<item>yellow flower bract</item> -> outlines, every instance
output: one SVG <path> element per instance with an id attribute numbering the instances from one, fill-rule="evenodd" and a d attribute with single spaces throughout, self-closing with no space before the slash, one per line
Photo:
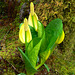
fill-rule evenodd
<path id="1" fill-rule="evenodd" d="M 25 43 L 25 35 L 24 24 L 22 24 L 22 25 L 19 32 L 19 38 L 22 43 Z M 28 26 L 27 35 L 27 42 L 30 42 L 32 38 L 31 33 L 29 28 Z"/>
<path id="2" fill-rule="evenodd" d="M 56 41 L 57 44 L 59 44 L 63 41 L 65 36 L 64 31 L 62 31 L 62 34 L 60 38 L 58 36 L 58 39 Z"/>
<path id="3" fill-rule="evenodd" d="M 38 17 L 34 11 L 34 16 L 33 14 L 34 20 L 35 30 L 37 31 L 38 28 L 36 27 L 38 27 L 37 24 Z M 33 27 L 32 17 L 31 12 L 28 19 L 28 25 L 32 26 Z"/>
<path id="4" fill-rule="evenodd" d="M 50 55 L 50 49 L 45 59 L 46 61 Z"/>

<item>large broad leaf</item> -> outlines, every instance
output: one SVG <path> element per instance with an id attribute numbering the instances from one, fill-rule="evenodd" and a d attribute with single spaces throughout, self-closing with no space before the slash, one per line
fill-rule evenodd
<path id="1" fill-rule="evenodd" d="M 44 64 L 44 63 L 47 59 L 54 49 L 56 45 L 56 43 L 55 43 L 57 39 L 62 33 L 63 27 L 62 20 L 60 19 L 54 19 L 56 20 L 52 20 L 47 26 L 45 30 L 45 36 L 44 43 L 45 44 L 41 45 L 40 54 L 39 55 L 41 59 L 40 58 L 41 62 L 41 65 Z"/>
<path id="2" fill-rule="evenodd" d="M 29 44 L 27 49 L 25 53 L 30 61 L 33 67 L 37 67 L 36 66 L 38 55 L 40 48 L 41 42 L 42 40 L 41 39 L 37 37 L 38 38 L 34 38 Z"/>
<path id="3" fill-rule="evenodd" d="M 25 63 L 25 67 L 28 73 L 29 72 L 31 74 L 32 74 L 38 71 L 38 70 L 35 69 L 31 63 L 29 59 L 22 50 L 18 47 L 19 50 L 22 56 Z"/>
<path id="4" fill-rule="evenodd" d="M 46 36 L 46 41 L 48 46 L 49 44 L 50 50 L 51 48 L 54 44 L 57 39 L 62 33 L 63 27 L 62 20 L 60 19 L 55 19 L 51 21 L 48 25 L 45 30 Z"/>

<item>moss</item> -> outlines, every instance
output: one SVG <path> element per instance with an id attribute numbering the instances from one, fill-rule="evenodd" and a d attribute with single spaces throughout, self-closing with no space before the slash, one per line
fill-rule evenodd
<path id="1" fill-rule="evenodd" d="M 74 17 L 74 1 L 72 0 L 68 1 L 68 0 L 67 1 L 61 0 L 63 1 L 59 1 L 55 0 L 55 1 L 52 0 L 48 2 L 43 3 L 45 2 L 42 2 L 36 5 L 37 6 L 36 8 L 36 12 L 39 17 L 40 21 L 43 21 L 41 22 L 45 25 L 43 26 L 47 26 L 48 23 L 52 20 L 56 18 L 58 18 L 62 19 L 63 23 L 63 25 L 65 33 L 65 38 L 63 42 L 64 43 L 62 43 L 59 45 L 57 47 L 54 51 L 52 55 L 50 56 L 49 60 L 45 61 L 47 62 L 49 66 L 52 71 L 50 71 L 50 74 L 55 75 L 59 75 L 57 74 L 61 75 L 59 74 L 66 75 L 71 75 L 75 74 L 75 70 L 74 72 L 75 68 L 74 65 L 75 65 L 74 61 L 75 55 L 74 56 L 75 52 L 75 48 L 74 50 L 75 46 L 75 41 L 74 43 L 75 37 L 74 35 L 75 33 Z"/>
<path id="2" fill-rule="evenodd" d="M 75 7 L 74 0 L 50 0 L 44 1 L 46 0 L 41 0 L 39 4 L 38 2 L 35 6 L 35 12 L 36 12 L 38 16 L 40 21 L 45 25 L 43 26 L 47 26 L 48 23 L 52 20 L 56 18 L 58 18 L 62 19 L 63 23 L 63 27 L 65 32 L 65 38 L 63 42 L 55 48 L 54 52 L 53 53 L 46 62 L 48 65 L 50 69 L 50 73 L 49 71 L 48 75 L 74 75 L 75 73 L 75 62 L 74 64 L 75 58 L 75 27 L 74 23 L 75 19 L 74 8 Z M 3 43 L 3 44 L 5 48 L 3 48 L 0 52 L 0 56 L 1 56 L 12 64 L 16 67 L 18 71 L 23 72 L 25 72 L 25 67 L 23 62 L 20 57 L 20 54 L 17 48 L 19 46 L 23 51 L 24 49 L 24 44 L 22 44 L 18 38 L 19 26 L 20 22 L 21 22 L 19 18 L 19 12 L 16 17 L 14 22 L 12 23 L 14 27 L 15 24 L 15 28 L 9 32 L 6 36 L 6 38 L 4 42 Z M 6 31 L 11 27 L 9 26 L 8 28 L 4 27 L 0 27 L 0 37 L 2 34 L 2 38 L 1 36 L 0 40 L 1 41 L 6 33 Z M 2 75 L 15 75 L 15 74 L 14 70 L 9 67 L 11 66 L 8 66 L 8 68 L 7 72 Z M 6 67 L 6 65 L 2 60 L 0 66 L 0 67 L 4 68 L 5 65 Z M 21 6 L 21 3 L 18 9 L 18 12 Z M 43 74 L 41 70 L 42 75 Z"/>

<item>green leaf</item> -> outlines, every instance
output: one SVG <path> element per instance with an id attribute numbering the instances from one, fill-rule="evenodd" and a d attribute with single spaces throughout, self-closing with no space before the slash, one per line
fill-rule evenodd
<path id="1" fill-rule="evenodd" d="M 42 38 L 42 37 L 44 33 L 44 28 L 43 24 L 39 21 L 37 19 L 38 29 L 38 37 L 41 38 Z"/>
<path id="2" fill-rule="evenodd" d="M 48 44 L 50 48 L 53 46 L 57 39 L 62 33 L 63 27 L 62 20 L 57 18 L 57 19 L 52 20 L 47 26 L 45 30 L 46 36 L 46 38 L 47 46 Z M 51 45 L 49 45 L 49 44 L 50 44 Z"/>
<path id="3" fill-rule="evenodd" d="M 37 37 L 38 38 L 34 38 L 29 44 L 27 49 L 25 53 L 33 66 L 33 67 L 37 67 L 36 66 L 38 55 L 40 48 L 41 43 L 41 39 Z"/>
<path id="4" fill-rule="evenodd" d="M 18 47 L 19 50 L 22 56 L 25 63 L 25 67 L 28 73 L 29 72 L 31 74 L 36 72 L 39 71 L 35 69 L 31 63 L 29 59 L 23 51 Z"/>
<path id="5" fill-rule="evenodd" d="M 19 30 L 20 28 L 21 27 L 23 23 L 22 22 L 19 26 Z"/>
<path id="6" fill-rule="evenodd" d="M 19 73 L 21 74 L 17 74 L 20 75 L 27 75 L 23 73 Z"/>
<path id="7" fill-rule="evenodd" d="M 32 38 L 38 37 L 38 34 L 33 27 L 29 25 L 30 30 L 32 35 Z"/>
<path id="8" fill-rule="evenodd" d="M 44 65 L 48 72 L 49 72 L 49 68 L 48 68 L 47 64 L 44 64 Z"/>
<path id="9" fill-rule="evenodd" d="M 43 43 L 45 43 L 41 45 L 40 54 L 39 55 L 41 59 L 39 60 L 41 60 L 41 64 L 45 64 L 44 63 L 52 52 L 53 52 L 54 49 L 57 44 L 55 43 L 57 39 L 62 33 L 63 27 L 62 20 L 60 19 L 55 19 L 51 21 L 47 26 L 45 30 L 45 38 Z"/>
<path id="10" fill-rule="evenodd" d="M 39 21 L 37 21 L 38 27 L 38 37 L 42 38 L 41 48 L 39 54 L 45 46 L 45 30 L 43 24 Z M 43 48 L 42 49 L 42 47 L 43 47 Z"/>
<path id="11" fill-rule="evenodd" d="M 46 46 L 44 45 L 45 35 L 45 30 L 41 40 L 41 45 L 39 53 L 39 57 L 38 55 L 39 59 L 40 60 L 41 60 L 40 57 L 40 53 L 42 50 L 41 49 L 42 45 Z M 37 67 L 36 65 L 36 69 L 40 68 L 44 63 L 40 63 Z"/>

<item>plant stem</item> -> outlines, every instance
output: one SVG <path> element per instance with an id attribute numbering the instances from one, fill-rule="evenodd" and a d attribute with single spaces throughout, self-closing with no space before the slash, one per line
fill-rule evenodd
<path id="1" fill-rule="evenodd" d="M 27 31 L 25 31 L 25 49 L 27 49 Z"/>
<path id="2" fill-rule="evenodd" d="M 42 65 L 43 64 L 38 64 L 40 65 L 36 66 L 36 69 L 39 69 Z"/>
<path id="3" fill-rule="evenodd" d="M 34 29 L 35 29 L 34 20 L 34 16 L 32 16 L 32 21 Z"/>

